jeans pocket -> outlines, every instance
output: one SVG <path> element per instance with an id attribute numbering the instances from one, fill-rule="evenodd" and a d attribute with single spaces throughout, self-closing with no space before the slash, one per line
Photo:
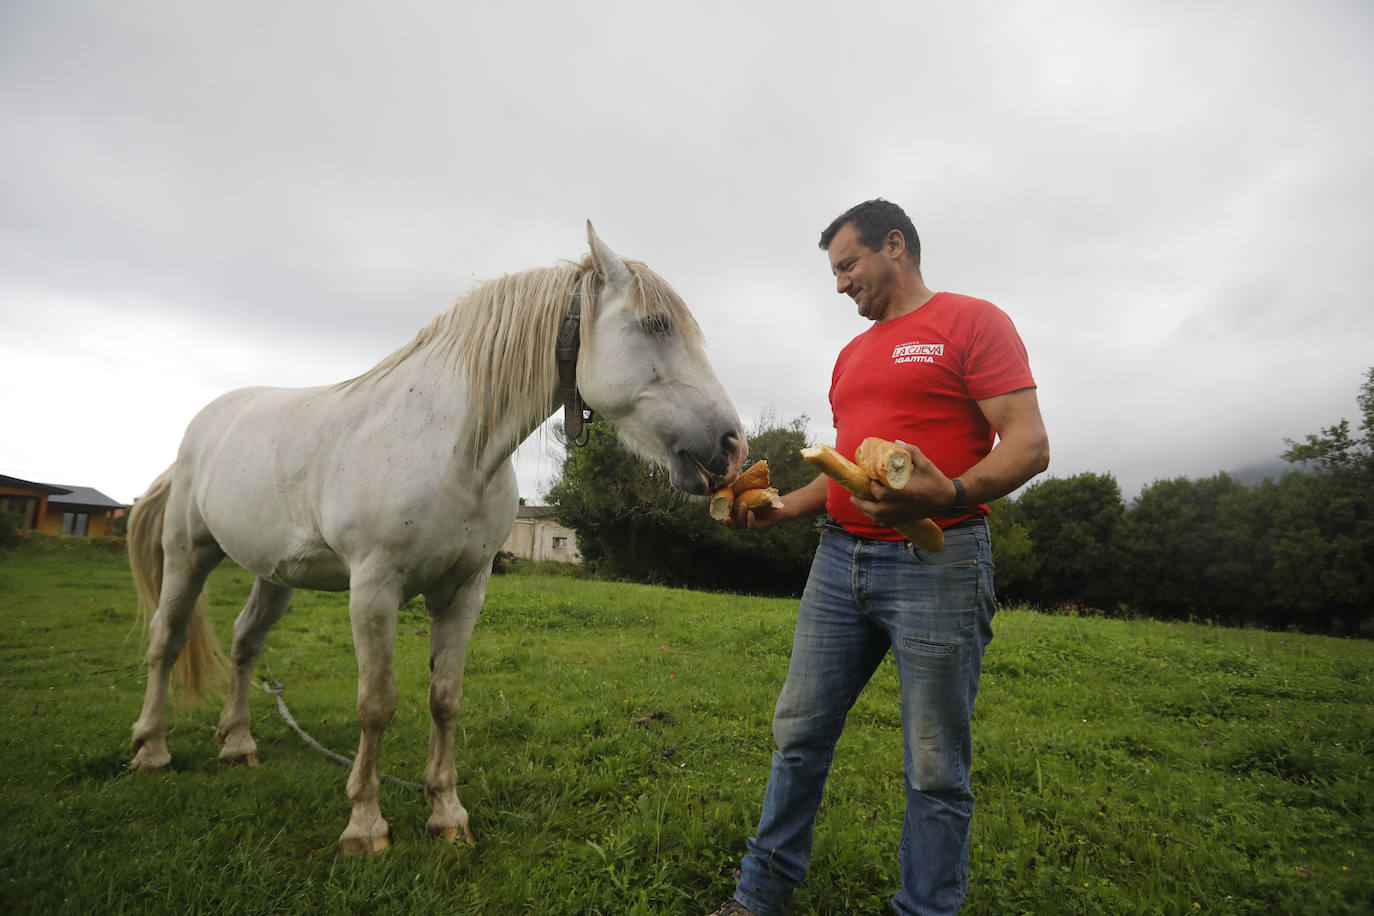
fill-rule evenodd
<path id="1" fill-rule="evenodd" d="M 953 655 L 956 650 L 956 644 L 948 642 L 938 642 L 926 639 L 910 637 L 903 637 L 903 648 L 909 652 L 934 658 L 940 658 Z"/>
<path id="2" fill-rule="evenodd" d="M 981 551 L 976 540 L 970 538 L 948 539 L 941 551 L 930 551 L 908 542 L 906 546 L 907 552 L 918 565 L 930 567 L 963 567 L 976 568 L 979 564 Z"/>

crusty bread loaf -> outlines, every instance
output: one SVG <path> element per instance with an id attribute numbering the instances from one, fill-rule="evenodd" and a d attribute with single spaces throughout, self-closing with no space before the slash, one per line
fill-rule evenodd
<path id="1" fill-rule="evenodd" d="M 731 487 L 725 486 L 715 491 L 710 498 L 709 513 L 710 517 L 718 521 L 722 520 L 731 514 L 734 497 Z"/>
<path id="2" fill-rule="evenodd" d="M 736 505 L 743 505 L 748 509 L 754 509 L 764 507 L 779 509 L 783 507 L 778 491 L 774 488 L 757 488 L 746 490 L 735 497 Z"/>
<path id="3" fill-rule="evenodd" d="M 748 490 L 768 488 L 770 481 L 770 473 L 766 459 L 760 459 L 742 472 L 733 483 L 730 488 L 735 497 Z"/>
<path id="4" fill-rule="evenodd" d="M 850 461 L 829 445 L 820 444 L 801 449 L 802 457 L 843 486 L 852 494 L 863 499 L 873 499 L 870 479 L 881 479 L 876 473 L 872 475 L 858 464 Z M 943 532 L 931 519 L 920 519 L 913 522 L 894 526 L 894 530 L 924 549 L 938 551 L 943 548 Z M 858 457 L 875 458 L 886 466 L 892 458 L 894 448 L 907 458 L 905 475 L 900 486 L 905 486 L 909 479 L 910 469 L 910 455 L 894 443 L 871 437 L 861 445 Z M 893 482 L 901 476 L 899 470 L 896 476 L 888 476 Z M 902 488 L 885 483 L 893 489 Z"/>
<path id="5" fill-rule="evenodd" d="M 731 516 L 735 503 L 748 497 L 747 506 L 751 509 L 767 506 L 771 508 L 782 508 L 777 489 L 769 488 L 770 476 L 767 460 L 760 459 L 743 471 L 731 485 L 719 488 L 711 496 L 708 511 L 711 518 L 719 521 Z"/>
<path id="6" fill-rule="evenodd" d="M 801 449 L 801 454 L 804 459 L 841 484 L 851 493 L 862 498 L 872 498 L 872 493 L 868 476 L 858 465 L 846 458 L 832 447 L 823 443 Z"/>
<path id="7" fill-rule="evenodd" d="M 869 478 L 881 482 L 886 488 L 899 490 L 905 487 L 910 478 L 912 467 L 911 457 L 906 449 L 892 442 L 876 437 L 870 437 L 863 440 L 855 452 L 855 462 L 866 474 Z"/>

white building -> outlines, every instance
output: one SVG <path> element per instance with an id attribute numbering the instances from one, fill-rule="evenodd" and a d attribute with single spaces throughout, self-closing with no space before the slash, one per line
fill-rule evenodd
<path id="1" fill-rule="evenodd" d="M 581 563 L 581 558 L 577 551 L 575 533 L 561 524 L 556 517 L 556 509 L 552 507 L 520 506 L 512 531 L 501 549 L 523 559 L 558 562 Z"/>

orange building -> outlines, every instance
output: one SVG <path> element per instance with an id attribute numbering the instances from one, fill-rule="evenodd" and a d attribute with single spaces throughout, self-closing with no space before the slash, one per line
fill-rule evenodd
<path id="1" fill-rule="evenodd" d="M 0 475 L 0 511 L 18 517 L 20 530 L 35 530 L 54 534 L 61 533 L 79 536 L 109 535 L 114 533 L 114 520 L 125 513 L 126 507 L 97 490 L 87 487 L 46 484 Z"/>

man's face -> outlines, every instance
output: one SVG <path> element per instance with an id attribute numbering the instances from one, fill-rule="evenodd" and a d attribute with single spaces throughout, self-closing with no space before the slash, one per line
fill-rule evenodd
<path id="1" fill-rule="evenodd" d="M 887 308 L 894 268 L 891 260 L 884 251 L 873 251 L 860 241 L 852 223 L 845 223 L 832 239 L 827 251 L 836 283 L 837 292 L 850 296 L 856 304 L 861 316 L 874 321 L 881 320 Z"/>

